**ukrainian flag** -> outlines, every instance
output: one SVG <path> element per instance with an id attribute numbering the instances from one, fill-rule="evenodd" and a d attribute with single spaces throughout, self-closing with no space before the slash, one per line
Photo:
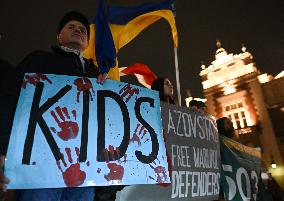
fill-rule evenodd
<path id="1" fill-rule="evenodd" d="M 95 20 L 96 29 L 95 32 L 95 40 L 93 41 L 99 41 L 95 43 L 95 53 L 97 65 L 99 67 L 100 71 L 100 72 L 107 73 L 111 70 L 110 69 L 116 66 L 116 52 L 112 35 L 109 25 L 108 14 L 108 8 L 105 3 L 104 0 L 99 0 L 99 3 Z"/>
<path id="2" fill-rule="evenodd" d="M 116 52 L 132 40 L 142 31 L 146 28 L 160 19 L 165 19 L 170 24 L 174 43 L 174 47 L 178 47 L 178 40 L 177 31 L 176 27 L 172 0 L 165 0 L 159 3 L 146 3 L 133 8 L 125 7 L 109 7 L 107 16 L 108 18 L 109 27 L 111 31 Z M 90 24 L 90 41 L 88 49 L 83 54 L 88 58 L 93 58 L 95 61 L 95 24 Z M 109 75 L 112 79 L 119 80 L 118 62 L 116 62 L 116 67 L 110 70 Z"/>

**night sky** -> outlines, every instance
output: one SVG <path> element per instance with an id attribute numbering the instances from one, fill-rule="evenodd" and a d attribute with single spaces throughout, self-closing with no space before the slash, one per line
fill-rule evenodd
<path id="1" fill-rule="evenodd" d="M 257 66 L 260 71 L 276 75 L 284 69 L 284 0 L 257 1 L 253 0 L 209 0 L 205 1 L 177 0 L 175 5 L 177 14 L 176 18 L 179 40 L 178 52 L 182 98 L 186 98 L 186 90 L 190 90 L 193 97 L 203 97 L 201 82 L 199 76 L 201 62 L 208 66 L 214 58 L 216 50 L 216 39 L 220 40 L 227 52 L 237 54 L 241 52 L 241 44 L 244 43 L 248 51 L 252 53 Z M 65 1 L 38 1 L 34 0 L 26 1 L 12 1 L 2 0 L 0 8 L 0 32 L 2 36 L 0 43 L 0 57 L 7 60 L 15 65 L 19 62 L 30 52 L 37 49 L 49 50 L 50 46 L 56 43 L 56 33 L 58 22 L 65 12 L 71 10 L 77 10 L 86 14 L 90 20 L 95 16 L 98 1 L 75 1 L 71 0 Z M 138 62 L 148 65 L 156 75 L 169 77 L 175 85 L 174 56 L 173 45 L 170 28 L 166 21 L 161 20 L 144 30 L 141 34 L 125 47 L 121 49 L 118 55 L 120 66 L 127 66 L 133 63 Z M 147 1 L 145 0 L 109 0 L 107 4 L 114 5 L 133 6 Z M 133 76 L 122 80 L 137 83 Z"/>

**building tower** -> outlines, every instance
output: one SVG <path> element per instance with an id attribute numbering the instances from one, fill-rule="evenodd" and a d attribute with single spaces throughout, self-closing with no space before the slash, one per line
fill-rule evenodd
<path id="1" fill-rule="evenodd" d="M 266 85 L 272 81 L 273 77 L 266 74 L 261 74 L 253 61 L 253 57 L 243 45 L 241 54 L 228 54 L 225 49 L 221 47 L 220 41 L 217 41 L 217 50 L 215 56 L 215 60 L 207 67 L 202 64 L 200 74 L 202 82 L 204 95 L 207 101 L 208 112 L 217 118 L 226 116 L 232 120 L 235 129 L 241 143 L 253 147 L 260 147 L 262 151 L 262 159 L 267 167 L 271 167 L 271 162 L 274 161 L 278 164 L 276 169 L 269 169 L 273 176 L 283 189 L 284 185 L 284 166 L 283 168 L 284 145 L 281 145 L 278 138 L 275 134 L 273 119 L 272 119 L 265 95 L 267 94 Z M 284 106 L 284 91 L 282 102 Z"/>

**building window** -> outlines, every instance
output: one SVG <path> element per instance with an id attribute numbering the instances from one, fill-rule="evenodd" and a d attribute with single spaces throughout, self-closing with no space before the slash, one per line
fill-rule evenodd
<path id="1" fill-rule="evenodd" d="M 248 113 L 246 110 L 242 101 L 238 101 L 240 102 L 231 103 L 227 105 L 225 105 L 224 110 L 225 110 L 224 115 L 228 117 L 233 123 L 235 129 L 244 128 L 248 126 L 247 121 L 248 123 Z"/>

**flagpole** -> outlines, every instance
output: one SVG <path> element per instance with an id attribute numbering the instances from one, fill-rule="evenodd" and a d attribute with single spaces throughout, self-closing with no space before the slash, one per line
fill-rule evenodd
<path id="1" fill-rule="evenodd" d="M 176 79 L 177 93 L 178 101 L 178 105 L 181 106 L 181 97 L 180 86 L 179 73 L 178 62 L 177 47 L 174 47 L 175 64 L 175 69 Z"/>

